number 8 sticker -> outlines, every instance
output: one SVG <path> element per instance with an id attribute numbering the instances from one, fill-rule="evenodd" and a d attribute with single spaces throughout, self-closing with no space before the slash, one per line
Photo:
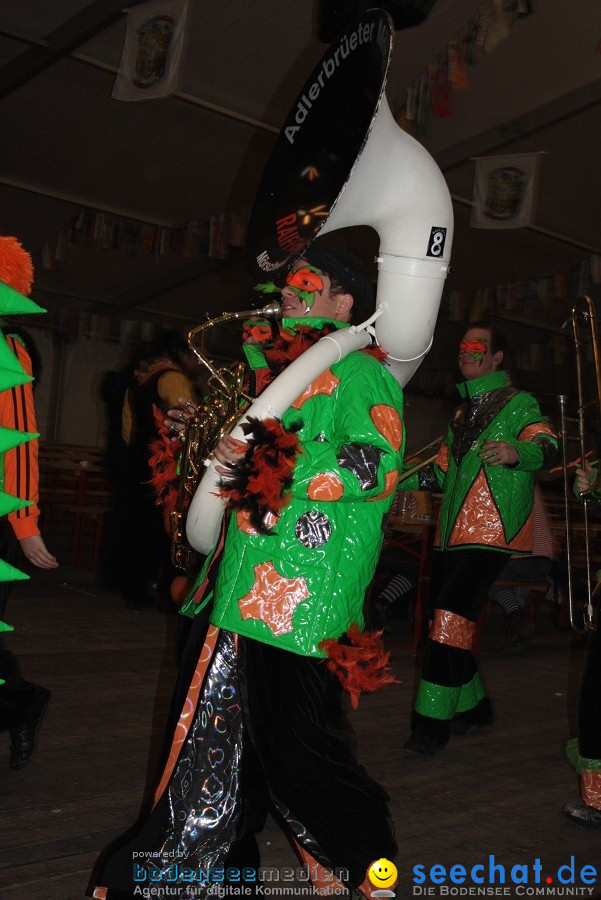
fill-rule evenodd
<path id="1" fill-rule="evenodd" d="M 444 248 L 447 228 L 434 225 L 431 230 L 427 253 L 426 255 L 430 257 L 442 257 L 444 253 Z"/>

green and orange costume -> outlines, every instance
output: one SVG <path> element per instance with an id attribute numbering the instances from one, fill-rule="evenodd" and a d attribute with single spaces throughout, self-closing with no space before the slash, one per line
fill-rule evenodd
<path id="1" fill-rule="evenodd" d="M 488 592 L 510 555 L 531 553 L 534 474 L 554 462 L 558 444 L 533 395 L 513 388 L 505 371 L 498 371 L 457 385 L 462 399 L 449 424 L 448 433 L 434 463 L 405 480 L 402 488 L 442 491 L 443 497 L 436 533 L 431 588 L 432 622 L 428 637 L 424 666 L 415 706 L 413 730 L 419 737 L 424 752 L 434 752 L 448 740 L 451 720 L 458 716 L 459 731 L 484 724 L 490 719 L 490 709 L 471 648 L 477 619 Z M 486 466 L 480 455 L 485 440 L 508 442 L 516 448 L 520 459 L 513 465 Z"/>
<path id="2" fill-rule="evenodd" d="M 0 546 L 4 555 L 12 558 L 15 548 L 12 533 L 18 540 L 39 534 L 38 480 L 37 433 L 32 387 L 33 377 L 30 357 L 19 336 L 0 333 L 0 518 Z M 46 312 L 26 295 L 30 293 L 34 275 L 31 257 L 15 237 L 1 236 L 0 241 L 0 317 Z M 12 726 L 17 716 L 34 695 L 34 686 L 22 678 L 16 658 L 0 640 L 0 731 Z M 12 626 L 2 620 L 11 582 L 30 578 L 6 559 L 0 558 L 0 634 L 13 631 Z"/>
<path id="3" fill-rule="evenodd" d="M 325 657 L 322 641 L 341 638 L 353 624 L 363 631 L 363 600 L 378 561 L 382 543 L 382 520 L 392 504 L 402 460 L 403 434 L 401 421 L 402 391 L 380 362 L 368 353 L 354 352 L 318 376 L 284 414 L 280 428 L 291 435 L 295 450 L 286 502 L 274 517 L 272 508 L 267 515 L 268 534 L 260 533 L 250 520 L 249 485 L 225 491 L 239 498 L 228 525 L 227 537 L 214 592 L 215 601 L 211 621 L 216 625 L 285 650 L 308 656 Z M 302 319 L 302 326 L 323 327 L 324 320 Z M 262 368 L 256 347 L 251 350 L 254 365 Z M 281 327 L 289 330 L 298 320 L 284 320 Z"/>
<path id="4" fill-rule="evenodd" d="M 94 897 L 104 900 L 132 896 L 131 853 L 160 851 L 152 863 L 155 873 L 171 866 L 175 855 L 187 866 L 259 866 L 255 834 L 267 807 L 287 832 L 319 893 L 335 886 L 360 887 L 374 858 L 392 858 L 396 850 L 385 792 L 357 763 L 341 703 L 341 681 L 355 704 L 359 693 L 392 680 L 378 636 L 364 632 L 363 603 L 381 552 L 384 518 L 392 503 L 403 461 L 402 390 L 376 355 L 363 351 L 352 353 L 314 379 L 279 420 L 250 421 L 247 438 L 250 447 L 222 489 L 230 507 L 218 547 L 206 563 L 182 612 L 192 618 L 191 632 L 180 669 L 181 689 L 173 705 L 171 727 L 173 737 L 150 819 L 106 860 Z M 246 344 L 245 348 L 258 390 L 326 331 L 341 327 L 341 323 L 306 317 L 301 320 L 284 319 L 272 346 Z M 252 325 L 254 340 L 272 336 L 269 326 Z"/>

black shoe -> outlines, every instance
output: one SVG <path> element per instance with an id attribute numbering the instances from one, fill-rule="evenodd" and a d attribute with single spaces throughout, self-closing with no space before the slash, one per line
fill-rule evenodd
<path id="1" fill-rule="evenodd" d="M 573 822 L 583 827 L 596 828 L 601 827 L 601 810 L 591 807 L 580 801 L 571 803 L 567 803 L 562 810 L 567 817 Z"/>
<path id="2" fill-rule="evenodd" d="M 450 723 L 450 734 L 457 736 L 467 735 L 483 728 L 487 727 L 492 724 L 492 714 L 487 720 L 477 721 L 473 720 L 468 714 L 458 714 Z"/>
<path id="3" fill-rule="evenodd" d="M 432 735 L 422 733 L 415 731 L 404 745 L 405 752 L 412 755 L 423 756 L 433 756 L 444 746 L 446 742 L 442 742 Z"/>
<path id="4" fill-rule="evenodd" d="M 51 697 L 51 692 L 40 686 L 36 686 L 36 696 L 24 713 L 20 725 L 9 730 L 11 741 L 9 766 L 14 770 L 20 770 L 29 763 L 33 756 L 36 748 L 37 735 L 44 715 Z"/>
<path id="5" fill-rule="evenodd" d="M 483 728 L 490 726 L 493 720 L 492 710 L 490 702 L 488 698 L 484 696 L 474 708 L 464 713 L 457 714 L 451 721 L 449 725 L 451 735 L 467 735 Z"/>

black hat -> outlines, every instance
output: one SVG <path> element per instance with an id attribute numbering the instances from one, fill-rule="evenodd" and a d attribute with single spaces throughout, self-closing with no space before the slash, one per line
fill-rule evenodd
<path id="1" fill-rule="evenodd" d="M 339 246 L 325 244 L 321 241 L 316 241 L 303 254 L 303 258 L 341 285 L 344 293 L 351 294 L 354 300 L 352 317 L 354 321 L 361 322 L 368 318 L 374 311 L 375 290 L 368 272 L 360 260 L 347 250 Z"/>

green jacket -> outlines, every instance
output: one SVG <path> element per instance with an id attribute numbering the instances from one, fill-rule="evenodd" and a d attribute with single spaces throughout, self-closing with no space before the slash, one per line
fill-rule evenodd
<path id="1" fill-rule="evenodd" d="M 544 420 L 536 400 L 531 394 L 513 388 L 505 371 L 498 371 L 486 376 L 459 384 L 458 391 L 463 399 L 450 420 L 446 442 L 442 444 L 435 462 L 403 482 L 403 490 L 421 489 L 442 490 L 443 496 L 435 540 L 435 547 L 446 550 L 477 548 L 490 548 L 509 553 L 528 553 L 532 551 L 532 512 L 534 473 L 552 464 L 557 454 L 557 440 L 549 424 Z M 520 460 L 513 466 L 486 466 L 479 455 L 486 440 L 504 441 L 516 447 Z"/>
<path id="2" fill-rule="evenodd" d="M 231 513 L 216 581 L 212 624 L 305 656 L 324 656 L 321 640 L 343 636 L 353 623 L 363 629 L 363 599 L 377 565 L 383 538 L 382 521 L 391 506 L 401 469 L 404 440 L 402 425 L 402 390 L 383 364 L 366 352 L 353 352 L 316 378 L 283 415 L 283 426 L 299 425 L 300 452 L 295 463 L 290 501 L 273 522 L 273 535 L 262 535 L 253 530 L 243 512 Z M 317 327 L 322 320 L 303 319 L 301 323 Z M 285 325 L 291 328 L 296 320 L 284 320 Z"/>

